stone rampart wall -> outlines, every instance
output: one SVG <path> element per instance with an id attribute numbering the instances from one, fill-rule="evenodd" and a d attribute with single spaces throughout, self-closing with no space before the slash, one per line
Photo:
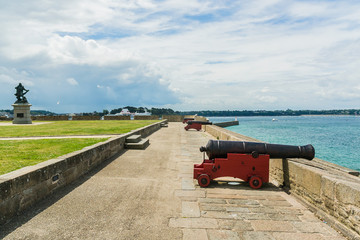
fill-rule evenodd
<path id="1" fill-rule="evenodd" d="M 160 117 L 157 115 L 144 116 L 138 115 L 140 116 L 135 115 L 134 118 L 134 120 L 159 120 Z"/>
<path id="2" fill-rule="evenodd" d="M 101 116 L 74 116 L 73 115 L 72 120 L 100 120 L 101 118 Z"/>
<path id="3" fill-rule="evenodd" d="M 0 121 L 11 121 L 14 119 L 12 118 L 8 118 L 4 116 L 0 116 Z"/>
<path id="4" fill-rule="evenodd" d="M 360 233 L 360 178 L 351 174 L 352 170 L 316 158 L 311 161 L 303 159 L 270 159 L 270 181 L 277 186 L 281 185 L 291 193 L 298 197 L 316 213 L 320 217 L 326 221 L 335 228 L 351 238 L 357 239 Z M 214 125 L 203 125 L 203 129 L 210 134 L 216 139 L 222 140 L 243 141 L 259 141 L 253 138 L 238 134 Z"/>
<path id="5" fill-rule="evenodd" d="M 160 129 L 160 124 L 167 121 L 161 121 L 145 127 L 144 127 L 118 137 L 110 139 L 104 142 L 93 145 L 72 153 L 31 166 L 20 169 L 4 175 L 0 175 L 0 225 L 2 225 L 12 217 L 33 205 L 35 203 L 47 196 L 59 188 L 68 184 L 108 159 L 123 151 L 125 140 L 128 136 L 135 134 L 141 135 L 145 137 Z"/>
<path id="6" fill-rule="evenodd" d="M 169 123 L 170 122 L 182 122 L 184 118 L 184 116 L 180 115 L 164 115 L 163 114 L 162 119 L 167 119 Z"/>
<path id="7" fill-rule="evenodd" d="M 65 115 L 61 115 L 57 116 L 31 116 L 31 119 L 34 121 L 64 121 L 69 119 L 69 117 Z"/>
<path id="8" fill-rule="evenodd" d="M 104 119 L 105 120 L 131 120 L 131 117 L 129 116 L 106 116 L 105 114 Z"/>

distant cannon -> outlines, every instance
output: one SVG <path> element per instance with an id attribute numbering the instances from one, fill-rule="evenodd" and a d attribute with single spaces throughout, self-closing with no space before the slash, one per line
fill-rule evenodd
<path id="1" fill-rule="evenodd" d="M 239 178 L 247 182 L 249 182 L 251 187 L 256 189 L 261 187 L 263 183 L 269 182 L 269 158 L 304 158 L 310 160 L 314 159 L 315 151 L 313 145 L 298 146 L 273 144 L 253 142 L 233 141 L 209 140 L 206 146 L 200 148 L 200 152 L 205 152 L 210 159 L 204 159 L 202 164 L 194 164 L 194 179 L 197 179 L 200 186 L 203 187 L 207 187 L 213 179 L 221 177 L 232 177 Z"/>
<path id="2" fill-rule="evenodd" d="M 198 130 L 197 131 L 201 130 L 202 125 L 212 125 L 212 122 L 204 121 L 187 121 L 187 126 L 184 127 L 185 130 L 194 129 Z"/>
<path id="3" fill-rule="evenodd" d="M 187 123 L 185 122 L 196 120 L 193 118 L 184 118 L 183 121 L 183 123 Z"/>

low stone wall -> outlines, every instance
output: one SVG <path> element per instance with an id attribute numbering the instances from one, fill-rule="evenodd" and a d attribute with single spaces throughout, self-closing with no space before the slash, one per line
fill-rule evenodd
<path id="1" fill-rule="evenodd" d="M 164 115 L 163 114 L 162 119 L 167 119 L 169 123 L 170 122 L 182 122 L 184 118 L 184 116 L 180 115 Z"/>
<path id="2" fill-rule="evenodd" d="M 357 174 L 352 170 L 316 158 L 311 161 L 303 159 L 270 159 L 270 182 L 278 186 L 282 186 L 292 194 L 296 196 L 312 209 L 316 214 L 342 233 L 351 238 L 358 239 L 360 232 L 360 178 L 351 174 Z M 259 141 L 253 138 L 238 134 L 214 125 L 203 125 L 203 129 L 217 139 L 221 140 L 244 141 Z"/>
<path id="3" fill-rule="evenodd" d="M 0 121 L 11 121 L 14 119 L 12 118 L 8 118 L 4 116 L 0 116 Z"/>
<path id="4" fill-rule="evenodd" d="M 101 118 L 101 116 L 74 116 L 73 115 L 72 120 L 100 120 Z"/>
<path id="5" fill-rule="evenodd" d="M 157 115 L 143 116 L 139 115 L 135 115 L 134 118 L 134 120 L 159 120 L 160 117 Z"/>
<path id="6" fill-rule="evenodd" d="M 232 126 L 239 125 L 239 121 L 230 121 L 228 122 L 227 122 L 216 123 L 212 124 L 220 127 L 227 127 Z"/>
<path id="7" fill-rule="evenodd" d="M 81 176 L 108 159 L 123 151 L 126 138 L 134 134 L 138 134 L 145 137 L 160 129 L 160 124 L 167 121 L 163 121 L 141 128 L 137 129 L 131 132 L 85 148 L 81 150 L 53 159 L 40 163 L 36 165 L 23 168 L 4 175 L 0 175 L 0 225 L 4 224 L 8 220 L 15 215 L 20 213 L 32 205 L 50 194 L 59 188 L 72 182 Z"/>
<path id="8" fill-rule="evenodd" d="M 105 115 L 104 118 L 104 120 L 131 120 L 131 117 L 129 116 L 109 116 Z"/>
<path id="9" fill-rule="evenodd" d="M 57 116 L 31 116 L 31 119 L 34 121 L 62 121 L 69 120 L 69 116 L 65 115 L 61 115 Z"/>

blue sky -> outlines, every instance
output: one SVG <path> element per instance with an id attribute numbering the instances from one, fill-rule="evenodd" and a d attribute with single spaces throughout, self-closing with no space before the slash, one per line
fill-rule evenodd
<path id="1" fill-rule="evenodd" d="M 15 1 L 1 1 L 0 16 L 0 109 L 9 109 L 15 100 L 15 86 L 21 81 L 30 92 L 26 95 L 33 109 L 43 109 L 56 112 L 80 112 L 109 110 L 127 105 L 150 107 L 168 107 L 177 110 L 248 110 L 263 109 L 267 110 L 284 109 L 327 109 L 360 108 L 360 1 L 295 1 L 291 0 L 225 1 L 190 0 L 186 1 L 171 0 L 87 1 L 83 0 L 61 1 Z"/>

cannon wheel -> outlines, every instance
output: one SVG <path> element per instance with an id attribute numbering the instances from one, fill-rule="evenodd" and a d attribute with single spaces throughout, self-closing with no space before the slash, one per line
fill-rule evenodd
<path id="1" fill-rule="evenodd" d="M 206 174 L 201 174 L 198 178 L 198 184 L 202 187 L 207 187 L 210 183 L 210 177 Z"/>
<path id="2" fill-rule="evenodd" d="M 260 177 L 256 176 L 252 176 L 249 181 L 251 188 L 255 189 L 259 189 L 262 185 L 262 181 Z"/>

